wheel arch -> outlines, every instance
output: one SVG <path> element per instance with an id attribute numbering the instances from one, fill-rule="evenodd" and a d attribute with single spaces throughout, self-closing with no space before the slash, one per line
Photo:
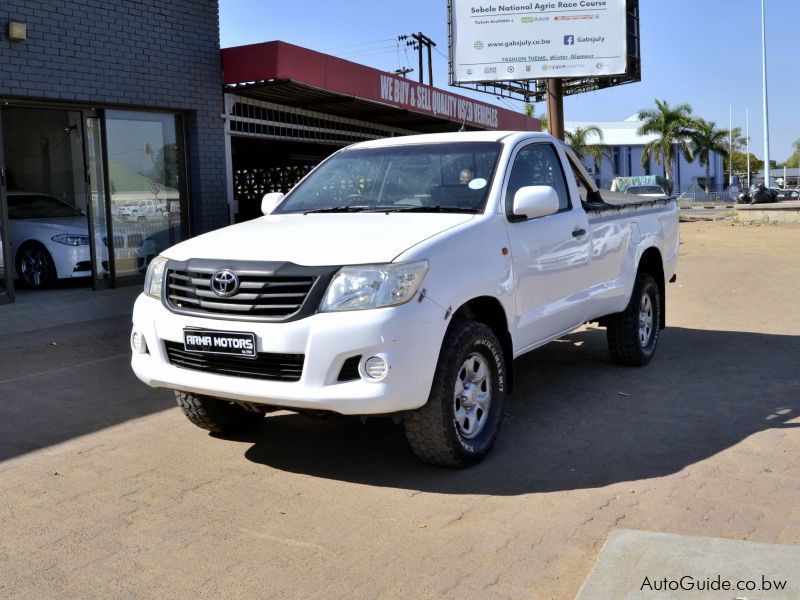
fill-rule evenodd
<path id="1" fill-rule="evenodd" d="M 17 261 L 21 258 L 21 253 L 28 247 L 33 246 L 38 246 L 45 250 L 52 258 L 52 254 L 45 244 L 41 240 L 34 238 L 30 238 L 22 241 L 18 243 L 14 252 L 14 257 L 15 269 Z"/>
<path id="2" fill-rule="evenodd" d="M 451 320 L 451 324 L 458 319 L 467 319 L 482 323 L 491 329 L 501 343 L 507 375 L 508 391 L 512 393 L 514 384 L 513 361 L 513 344 L 508 324 L 506 312 L 500 301 L 496 298 L 491 296 L 479 296 L 471 299 L 460 306 L 454 313 Z"/>
<path id="3" fill-rule="evenodd" d="M 651 246 L 644 251 L 639 261 L 637 273 L 648 273 L 654 278 L 658 286 L 661 307 L 659 328 L 663 330 L 666 326 L 666 285 L 665 280 L 663 258 L 658 248 Z"/>

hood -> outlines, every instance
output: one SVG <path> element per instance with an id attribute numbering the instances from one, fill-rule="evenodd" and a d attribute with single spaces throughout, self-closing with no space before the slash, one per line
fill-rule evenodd
<path id="1" fill-rule="evenodd" d="M 77 216 L 73 217 L 48 217 L 25 219 L 9 219 L 10 227 L 14 227 L 16 223 L 20 226 L 33 226 L 38 229 L 45 229 L 53 231 L 55 234 L 64 233 L 88 235 L 87 216 Z"/>
<path id="2" fill-rule="evenodd" d="M 290 262 L 305 266 L 323 266 L 380 263 L 390 262 L 407 249 L 439 233 L 472 220 L 476 215 L 445 213 L 347 213 L 343 214 L 299 214 L 271 215 L 222 229 L 190 239 L 162 253 L 169 258 L 180 261 L 196 258 Z"/>

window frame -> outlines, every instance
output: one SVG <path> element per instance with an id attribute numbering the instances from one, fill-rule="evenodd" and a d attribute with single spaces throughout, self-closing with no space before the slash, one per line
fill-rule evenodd
<path id="1" fill-rule="evenodd" d="M 554 143 L 546 140 L 525 141 L 515 148 L 509 160 L 510 168 L 505 176 L 501 196 L 506 217 L 508 222 L 512 223 L 523 222 L 549 217 L 572 211 L 574 207 L 569 185 L 558 148 Z M 518 157 L 520 153 L 534 146 L 542 146 L 544 145 L 549 146 L 553 151 L 559 167 L 565 191 L 567 195 L 567 207 L 559 209 L 556 213 L 542 217 L 535 217 L 534 219 L 513 213 L 513 198 L 509 204 L 508 192 L 508 188 L 511 181 L 511 176 Z"/>

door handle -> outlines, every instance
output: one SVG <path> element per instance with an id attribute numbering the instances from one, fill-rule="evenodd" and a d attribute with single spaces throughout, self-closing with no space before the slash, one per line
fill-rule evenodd
<path id="1" fill-rule="evenodd" d="M 579 228 L 580 229 L 576 229 L 572 232 L 572 236 L 576 238 L 584 236 L 586 234 L 586 230 L 585 229 Z"/>

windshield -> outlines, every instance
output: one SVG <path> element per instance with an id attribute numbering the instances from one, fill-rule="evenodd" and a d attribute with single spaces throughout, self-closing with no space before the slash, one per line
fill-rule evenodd
<path id="1" fill-rule="evenodd" d="M 274 213 L 278 214 L 318 212 L 395 211 L 483 212 L 501 148 L 499 143 L 459 142 L 455 143 L 422 144 L 362 149 L 345 150 L 335 155 L 321 165 L 304 181 L 293 190 Z"/>
<path id="2" fill-rule="evenodd" d="M 84 216 L 82 212 L 68 204 L 51 196 L 39 195 L 8 195 L 8 209 L 9 219 L 24 219 L 47 218 L 72 217 Z"/>

